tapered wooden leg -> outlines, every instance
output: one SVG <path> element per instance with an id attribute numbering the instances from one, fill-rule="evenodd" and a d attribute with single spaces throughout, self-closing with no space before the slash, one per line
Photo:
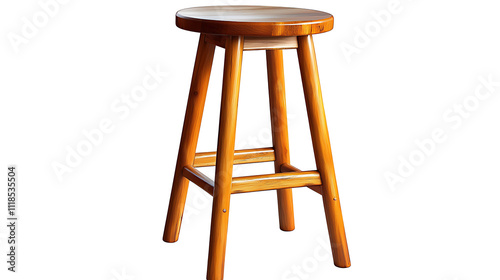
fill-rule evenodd
<path id="1" fill-rule="evenodd" d="M 316 163 L 322 182 L 322 194 L 333 255 L 335 265 L 339 267 L 350 267 L 350 260 L 342 215 L 336 181 L 329 137 L 323 103 L 312 35 L 298 37 L 298 56 L 305 97 Z"/>
<path id="2" fill-rule="evenodd" d="M 271 121 L 273 144 L 275 155 L 275 173 L 281 172 L 281 165 L 285 163 L 290 163 L 286 105 L 284 76 L 283 59 L 282 50 L 266 50 L 266 56 L 267 60 L 268 82 L 270 103 Z M 280 227 L 282 231 L 291 231 L 295 229 L 294 219 L 293 202 L 292 189 L 282 189 L 277 190 Z"/>
<path id="3" fill-rule="evenodd" d="M 209 252 L 207 278 L 209 280 L 223 280 L 229 209 L 232 180 L 233 165 L 235 138 L 237 109 L 239 92 L 243 46 L 243 36 L 231 36 L 226 39 L 225 52 L 225 59 L 220 117 L 218 142 L 216 158 L 215 184 L 213 198 L 212 220 L 211 227 Z"/>
<path id="4" fill-rule="evenodd" d="M 183 177 L 182 172 L 185 165 L 192 165 L 194 160 L 201 122 L 211 70 L 214 53 L 215 45 L 205 42 L 205 35 L 201 33 L 193 73 L 182 133 L 181 140 L 171 193 L 163 240 L 166 242 L 174 242 L 178 240 L 181 222 L 184 210 L 189 180 Z"/>

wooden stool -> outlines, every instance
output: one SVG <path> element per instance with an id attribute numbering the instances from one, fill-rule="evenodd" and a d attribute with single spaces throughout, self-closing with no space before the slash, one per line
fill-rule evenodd
<path id="1" fill-rule="evenodd" d="M 268 190 L 277 190 L 280 228 L 285 231 L 292 231 L 294 226 L 292 187 L 308 187 L 322 195 L 335 266 L 349 268 L 350 262 L 335 175 L 319 79 L 312 34 L 330 31 L 333 27 L 333 15 L 319 11 L 293 8 L 257 6 L 212 6 L 191 8 L 178 11 L 176 15 L 176 24 L 179 28 L 200 33 L 200 36 L 175 172 L 163 240 L 167 242 L 174 242 L 178 240 L 189 180 L 213 196 L 213 202 L 207 280 L 223 280 L 230 199 L 231 194 Z M 242 56 L 244 50 L 266 50 L 273 147 L 242 150 L 234 150 L 237 112 Z M 282 49 L 297 49 L 300 68 L 316 163 L 317 171 L 301 171 L 290 164 L 285 98 Z M 215 47 L 225 48 L 225 58 L 217 152 L 196 153 L 196 149 Z M 274 161 L 276 174 L 239 177 L 232 178 L 233 164 L 252 163 Z M 196 169 L 203 166 L 216 166 L 215 182 Z"/>

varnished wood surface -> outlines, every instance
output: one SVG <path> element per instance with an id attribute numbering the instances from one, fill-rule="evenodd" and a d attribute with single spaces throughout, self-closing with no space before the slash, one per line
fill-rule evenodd
<path id="1" fill-rule="evenodd" d="M 297 48 L 297 36 L 292 36 L 272 37 L 273 36 L 260 37 L 248 36 L 244 38 L 244 50 L 270 50 L 293 49 Z M 227 35 L 222 35 L 206 34 L 205 40 L 220 47 L 225 48 L 225 43 Z"/>
<path id="2" fill-rule="evenodd" d="M 227 37 L 230 37 L 226 35 L 207 34 L 206 33 L 205 39 L 206 41 L 216 45 L 222 48 L 225 48 L 225 44 Z"/>
<path id="3" fill-rule="evenodd" d="M 326 120 L 318 71 L 314 46 L 312 36 L 298 36 L 298 47 L 297 51 L 302 80 L 311 135 L 317 168 L 321 175 L 322 185 L 322 196 L 333 254 L 334 264 L 339 267 L 350 267 L 350 261 L 343 220 L 335 175 L 328 130 Z"/>
<path id="4" fill-rule="evenodd" d="M 228 6 L 210 6 L 189 8 L 178 11 L 176 15 L 176 25 L 180 28 L 191 31 L 210 34 L 216 34 L 246 36 L 297 36 L 315 34 L 330 31 L 333 27 L 333 17 L 331 14 L 315 10 L 283 7 L 259 6 Z"/>
<path id="5" fill-rule="evenodd" d="M 262 162 L 266 162 L 275 160 L 274 148 L 259 148 L 257 149 L 252 149 L 236 150 L 234 153 L 234 157 L 233 164 L 241 164 Z M 216 162 L 216 152 L 205 152 L 201 153 L 196 153 L 193 167 L 200 167 L 215 166 Z"/>
<path id="6" fill-rule="evenodd" d="M 280 166 L 281 172 L 302 172 L 301 170 L 289 164 L 285 163 Z M 319 186 L 315 186 L 309 185 L 310 186 L 306 186 L 310 189 L 321 195 L 322 193 L 321 188 L 323 187 Z"/>
<path id="7" fill-rule="evenodd" d="M 283 50 L 267 50 L 266 55 L 270 109 L 271 126 L 273 146 L 275 150 L 275 173 L 281 172 L 281 165 L 285 163 L 290 163 L 288 129 L 286 107 L 285 85 L 283 55 Z M 278 211 L 279 215 L 280 229 L 284 231 L 291 231 L 295 229 L 292 189 L 281 189 L 277 191 Z M 295 44 L 297 44 L 297 40 L 294 36 Z M 288 37 L 275 37 L 279 39 Z"/>
<path id="8" fill-rule="evenodd" d="M 333 26 L 333 17 L 326 13 L 308 10 L 270 7 L 226 6 L 220 9 L 213 7 L 205 7 L 182 10 L 177 13 L 177 26 L 188 30 L 201 32 L 181 140 L 164 235 L 164 241 L 175 242 L 178 238 L 189 181 L 193 182 L 213 196 L 212 217 L 207 275 L 207 280 L 223 280 L 230 200 L 231 194 L 270 190 L 277 190 L 280 221 L 280 229 L 294 230 L 293 205 L 291 187 L 309 187 L 322 195 L 335 266 L 350 267 L 350 261 L 334 170 L 314 48 L 311 34 L 329 31 Z M 245 50 L 266 49 L 273 142 L 273 147 L 235 151 L 234 147 L 242 58 L 242 54 Z M 290 165 L 282 50 L 285 48 L 297 48 L 306 104 L 317 167 L 317 171 L 301 171 Z M 217 152 L 195 153 L 214 52 L 215 45 L 225 47 L 225 55 L 218 145 Z M 233 164 L 270 161 L 274 160 L 276 174 L 249 176 L 232 178 Z M 214 166 L 216 170 L 214 181 L 194 168 L 197 166 Z M 219 14 L 211 14 L 207 10 Z"/>
<path id="9" fill-rule="evenodd" d="M 321 185 L 321 181 L 319 173 L 316 171 L 303 171 L 301 172 L 287 172 L 264 175 L 260 175 L 240 177 L 233 178 L 232 183 L 232 194 L 251 192 L 271 190 L 310 186 L 315 185 Z"/>
<path id="10" fill-rule="evenodd" d="M 236 124 L 239 91 L 243 50 L 243 36 L 233 36 L 226 39 L 226 44 L 220 116 L 215 177 L 215 185 L 213 198 L 212 217 L 207 276 L 207 280 L 222 280 L 224 272 L 225 253 L 227 237 L 228 222 L 232 179 Z"/>
<path id="11" fill-rule="evenodd" d="M 245 37 L 244 50 L 272 50 L 293 49 L 297 48 L 297 36 L 288 36 L 286 37 Z"/>
<path id="12" fill-rule="evenodd" d="M 183 170 L 183 176 L 191 181 L 197 185 L 211 195 L 213 195 L 214 184 L 213 180 L 212 180 L 207 176 L 193 167 L 193 166 L 188 165 L 190 166 L 185 166 Z"/>
<path id="13" fill-rule="evenodd" d="M 184 122 L 181 139 L 171 193 L 168 211 L 163 238 L 164 242 L 175 242 L 178 240 L 180 229 L 188 188 L 189 181 L 182 174 L 184 166 L 188 165 L 192 165 L 194 160 L 201 122 L 212 65 L 215 47 L 215 45 L 205 42 L 205 36 L 201 33 L 193 73 Z"/>

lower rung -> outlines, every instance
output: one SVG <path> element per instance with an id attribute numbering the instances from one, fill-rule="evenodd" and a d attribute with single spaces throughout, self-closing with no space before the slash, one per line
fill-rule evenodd
<path id="1" fill-rule="evenodd" d="M 236 177 L 232 179 L 231 194 L 281 189 L 301 187 L 307 187 L 321 194 L 321 179 L 318 171 L 301 171 L 291 165 L 285 164 L 281 166 L 282 173 L 240 177 Z M 183 172 L 183 176 L 197 185 L 211 195 L 214 193 L 214 181 L 204 174 L 196 169 L 194 166 L 189 165 L 184 167 Z"/>
<path id="2" fill-rule="evenodd" d="M 232 186 L 231 193 L 242 193 L 260 191 L 282 189 L 308 186 L 321 185 L 321 181 L 319 173 L 316 171 L 302 171 L 298 172 L 286 172 L 273 174 L 252 176 L 238 177 L 232 179 Z"/>

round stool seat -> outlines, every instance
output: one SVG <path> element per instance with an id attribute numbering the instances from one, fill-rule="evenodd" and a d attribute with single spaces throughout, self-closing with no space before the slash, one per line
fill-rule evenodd
<path id="1" fill-rule="evenodd" d="M 334 20 L 331 14 L 315 10 L 283 7 L 257 6 L 207 6 L 189 8 L 178 11 L 176 15 L 176 24 L 179 28 L 191 31 L 209 34 L 245 36 L 298 36 L 314 34 L 325 32 L 332 30 Z"/>

